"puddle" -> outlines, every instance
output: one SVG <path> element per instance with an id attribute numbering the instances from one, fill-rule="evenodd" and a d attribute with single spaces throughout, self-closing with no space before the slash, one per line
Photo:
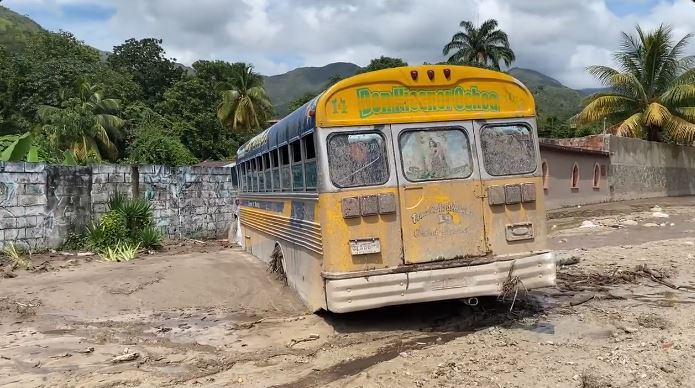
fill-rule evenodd
<path id="1" fill-rule="evenodd" d="M 472 331 L 464 332 L 453 332 L 430 336 L 392 344 L 380 349 L 379 353 L 337 364 L 329 368 L 312 373 L 305 377 L 290 383 L 274 386 L 271 388 L 305 388 L 322 386 L 345 377 L 356 375 L 374 365 L 391 360 L 399 356 L 403 352 L 427 348 L 431 346 L 444 344 L 458 338 L 472 333 Z"/>

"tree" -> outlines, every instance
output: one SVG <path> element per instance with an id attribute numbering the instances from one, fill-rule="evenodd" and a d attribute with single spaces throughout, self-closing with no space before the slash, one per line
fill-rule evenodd
<path id="1" fill-rule="evenodd" d="M 71 150 L 79 161 L 101 160 L 105 157 L 112 161 L 116 161 L 120 153 L 115 143 L 122 138 L 124 122 L 118 115 L 120 111 L 120 105 L 119 100 L 104 98 L 101 85 L 92 85 L 88 83 L 82 83 L 76 92 L 74 97 L 66 98 L 61 107 L 44 105 L 38 108 L 38 116 L 44 124 L 43 130 L 58 151 Z"/>
<path id="2" fill-rule="evenodd" d="M 140 40 L 130 39 L 123 44 L 114 47 L 113 54 L 109 55 L 107 61 L 110 66 L 116 70 L 130 74 L 132 78 L 142 89 L 145 99 L 152 106 L 160 100 L 165 91 L 184 75 L 184 70 L 171 59 L 166 58 L 164 50 L 161 46 L 163 40 L 148 38 Z"/>
<path id="3" fill-rule="evenodd" d="M 400 58 L 396 58 L 381 56 L 381 57 L 373 59 L 370 62 L 365 68 L 361 69 L 358 73 L 363 73 L 385 69 L 389 68 L 393 68 L 407 66 L 409 64 Z"/>
<path id="4" fill-rule="evenodd" d="M 663 25 L 653 31 L 645 32 L 637 25 L 637 35 L 622 34 L 621 49 L 614 53 L 614 59 L 619 65 L 618 69 L 599 65 L 587 67 L 588 71 L 611 91 L 594 94 L 586 99 L 584 108 L 576 117 L 579 123 L 592 123 L 606 119 L 611 125 L 611 131 L 620 136 L 643 138 L 652 141 L 663 141 L 665 136 L 678 143 L 691 144 L 695 139 L 695 56 L 682 56 L 692 34 L 686 35 L 674 44 L 671 27 Z"/>
<path id="5" fill-rule="evenodd" d="M 272 112 L 272 105 L 263 86 L 263 81 L 261 76 L 253 71 L 252 65 L 241 63 L 235 63 L 232 78 L 221 83 L 222 90 L 222 100 L 218 106 L 218 118 L 220 122 L 236 131 L 243 130 L 259 130 L 264 126 L 265 122 Z"/>
<path id="6" fill-rule="evenodd" d="M 172 125 L 172 129 L 176 131 L 175 136 L 179 137 L 181 142 L 199 159 L 224 159 L 233 153 L 232 134 L 224 128 L 217 118 L 217 107 L 221 99 L 220 93 L 216 91 L 216 86 L 213 82 L 202 79 L 197 75 L 189 79 L 179 81 L 164 94 L 163 102 L 158 106 L 158 110 Z"/>
<path id="7" fill-rule="evenodd" d="M 288 109 L 291 113 L 292 112 L 298 109 L 308 102 L 310 101 L 318 95 L 318 93 L 314 93 L 308 92 L 303 95 L 290 101 L 288 105 Z"/>
<path id="8" fill-rule="evenodd" d="M 443 47 L 443 55 L 449 55 L 450 52 L 454 52 L 448 59 L 448 63 L 459 64 L 464 64 L 483 67 L 490 67 L 496 70 L 500 70 L 500 62 L 503 61 L 508 68 L 515 59 L 514 53 L 510 48 L 507 34 L 501 30 L 497 29 L 498 23 L 495 19 L 490 19 L 482 23 L 478 29 L 471 21 L 461 21 L 459 25 L 465 29 L 453 35 L 451 41 Z"/>

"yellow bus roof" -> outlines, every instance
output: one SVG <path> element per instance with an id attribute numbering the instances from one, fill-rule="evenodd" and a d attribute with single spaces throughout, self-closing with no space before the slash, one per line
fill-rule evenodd
<path id="1" fill-rule="evenodd" d="M 386 69 L 357 75 L 338 82 L 323 93 L 318 99 L 315 110 L 316 127 L 326 127 L 425 122 L 524 117 L 535 117 L 535 105 L 532 93 L 519 81 L 505 73 L 472 67 L 452 65 L 424 65 Z"/>

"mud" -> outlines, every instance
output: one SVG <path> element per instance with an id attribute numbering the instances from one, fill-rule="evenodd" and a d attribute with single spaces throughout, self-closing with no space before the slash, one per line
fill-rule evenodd
<path id="1" fill-rule="evenodd" d="M 562 247 L 559 254 L 578 258 L 559 268 L 559 287 L 520 293 L 510 312 L 511 301 L 501 302 L 494 298 L 482 298 L 475 308 L 456 301 L 394 307 L 350 314 L 308 314 L 282 281 L 267 272 L 267 265 L 237 250 L 189 242 L 164 254 L 145 256 L 130 263 L 105 263 L 90 257 L 34 256 L 34 265 L 48 261 L 43 272 L 15 270 L 16 278 L 0 278 L 0 386 L 41 387 L 191 386 L 290 387 L 477 387 L 580 387 L 584 386 L 643 387 L 695 386 L 695 374 L 690 366 L 695 362 L 695 314 L 693 310 L 695 279 L 695 211 L 688 207 L 688 199 L 659 203 L 675 225 L 651 230 L 642 226 L 655 202 L 621 206 L 612 213 L 603 208 L 574 212 L 550 221 L 565 225 L 550 231 L 549 239 Z M 625 219 L 639 220 L 637 225 L 613 227 Z M 587 218 L 599 227 L 577 228 Z M 678 288 L 653 280 L 652 276 Z"/>

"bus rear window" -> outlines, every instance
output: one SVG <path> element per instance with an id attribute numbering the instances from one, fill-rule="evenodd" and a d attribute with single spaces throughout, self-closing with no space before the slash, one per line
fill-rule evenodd
<path id="1" fill-rule="evenodd" d="M 481 129 L 481 144 L 483 153 L 485 169 L 491 176 L 515 175 L 533 173 L 536 169 L 537 165 L 534 142 L 530 129 L 523 125 L 501 125 L 497 126 L 488 126 Z"/>
<path id="2" fill-rule="evenodd" d="M 469 177 L 473 172 L 469 138 L 461 129 L 447 128 L 435 128 L 435 129 L 407 131 L 401 134 L 399 141 L 402 159 L 404 176 L 410 181 L 419 181 L 464 178 Z"/>
<path id="3" fill-rule="evenodd" d="M 379 133 L 361 133 L 359 134 L 335 134 L 329 138 L 328 152 L 330 176 L 333 183 L 339 187 L 352 187 L 381 185 L 388 181 L 389 175 L 384 138 Z"/>

